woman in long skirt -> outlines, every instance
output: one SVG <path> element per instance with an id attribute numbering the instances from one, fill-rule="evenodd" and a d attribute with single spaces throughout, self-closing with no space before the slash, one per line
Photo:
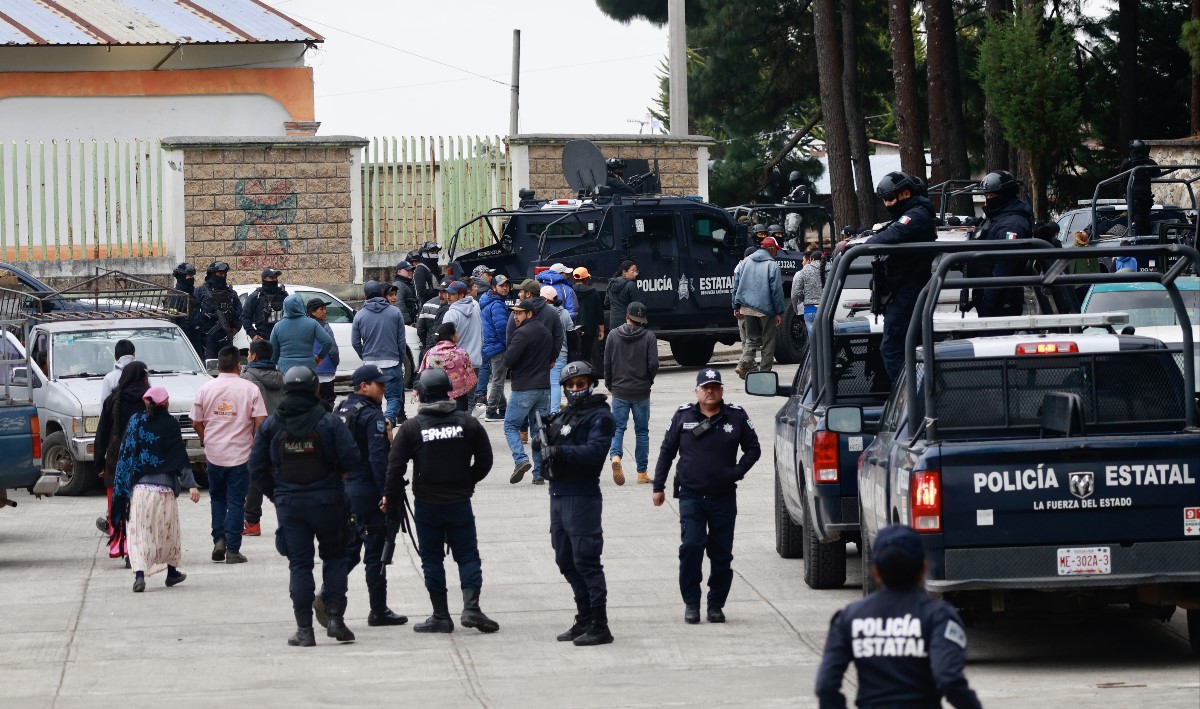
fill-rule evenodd
<path id="1" fill-rule="evenodd" d="M 151 387 L 144 394 L 145 411 L 133 415 L 127 427 L 115 471 L 113 513 L 115 518 L 128 522 L 128 551 L 132 569 L 135 573 L 134 592 L 145 591 L 145 577 L 166 569 L 166 586 L 170 587 L 182 582 L 187 576 L 178 569 L 181 558 L 181 533 L 176 499 L 182 488 L 187 488 L 193 504 L 199 501 L 199 492 L 194 479 L 178 423 L 168 412 L 169 394 L 164 387 Z"/>
<path id="2" fill-rule="evenodd" d="M 118 382 L 112 393 L 103 402 L 95 439 L 95 465 L 98 473 L 104 478 L 108 496 L 108 516 L 97 520 L 97 527 L 109 535 L 109 558 L 127 557 L 127 543 L 125 526 L 115 521 L 112 502 L 115 471 L 120 449 L 128 423 L 133 416 L 145 409 L 142 397 L 150 387 L 147 365 L 139 360 L 125 364 Z"/>

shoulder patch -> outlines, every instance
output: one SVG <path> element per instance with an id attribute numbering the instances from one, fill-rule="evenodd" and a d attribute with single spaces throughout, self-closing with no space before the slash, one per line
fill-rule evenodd
<path id="1" fill-rule="evenodd" d="M 754 427 L 752 422 L 748 416 L 746 419 L 746 426 L 752 430 L 754 430 Z"/>
<path id="2" fill-rule="evenodd" d="M 376 422 L 376 427 L 378 432 L 382 433 L 386 432 L 386 421 L 382 420 Z"/>
<path id="3" fill-rule="evenodd" d="M 679 409 L 680 411 L 689 409 L 691 406 L 690 402 L 689 404 L 684 404 L 678 407 L 678 411 Z"/>
<path id="4" fill-rule="evenodd" d="M 913 220 L 907 215 L 903 215 L 897 220 L 900 224 L 904 225 L 908 225 Z"/>
<path id="5" fill-rule="evenodd" d="M 732 409 L 737 410 L 741 410 L 744 408 L 734 403 L 726 402 L 726 406 L 727 406 Z"/>
<path id="6" fill-rule="evenodd" d="M 1018 233 L 1009 231 L 1005 233 L 1005 240 L 1015 240 L 1019 238 Z"/>
<path id="7" fill-rule="evenodd" d="M 959 646 L 965 650 L 967 645 L 967 638 L 964 630 L 954 619 L 947 622 L 944 634 L 945 638 Z"/>

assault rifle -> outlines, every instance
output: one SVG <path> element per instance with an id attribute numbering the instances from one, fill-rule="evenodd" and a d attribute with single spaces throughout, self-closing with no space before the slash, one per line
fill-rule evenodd
<path id="1" fill-rule="evenodd" d="M 413 534 L 411 521 L 412 511 L 406 493 L 401 494 L 402 505 L 389 505 L 385 535 L 385 540 L 382 552 L 382 563 L 387 566 L 392 564 L 398 534 L 402 531 L 406 532 L 413 544 L 414 549 L 419 548 Z"/>

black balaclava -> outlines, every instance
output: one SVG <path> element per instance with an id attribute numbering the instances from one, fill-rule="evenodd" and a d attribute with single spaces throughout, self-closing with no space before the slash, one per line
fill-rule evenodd
<path id="1" fill-rule="evenodd" d="M 589 386 L 583 390 L 572 391 L 564 388 L 564 392 L 567 402 L 568 407 L 577 405 L 590 397 L 594 390 L 594 386 L 589 378 Z"/>
<path id="2" fill-rule="evenodd" d="M 194 274 L 190 276 L 182 275 L 176 277 L 176 282 L 175 289 L 185 292 L 190 294 L 194 292 L 195 284 L 195 279 Z"/>
<path id="3" fill-rule="evenodd" d="M 909 199 L 900 201 L 900 199 L 891 205 L 885 207 L 890 217 L 894 220 L 902 216 L 908 209 L 912 198 L 910 197 Z"/>
<path id="4" fill-rule="evenodd" d="M 263 279 L 261 283 L 263 292 L 273 294 L 280 291 L 280 285 L 278 281 L 270 281 Z"/>

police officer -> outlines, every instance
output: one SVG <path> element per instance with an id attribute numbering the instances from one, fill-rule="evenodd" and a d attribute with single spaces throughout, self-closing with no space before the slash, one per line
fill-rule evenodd
<path id="1" fill-rule="evenodd" d="M 561 374 L 561 383 L 568 405 L 550 418 L 546 427 L 547 447 L 543 447 L 539 436 L 534 436 L 533 449 L 541 453 L 542 476 L 550 481 L 550 534 L 558 568 L 572 588 L 577 610 L 573 627 L 556 637 L 558 641 L 572 641 L 577 647 L 605 644 L 613 642 L 607 619 L 607 590 L 601 557 L 603 549 L 602 502 L 599 480 L 615 429 L 615 422 L 605 395 L 593 393 L 599 379 L 590 364 L 580 361 L 567 363 Z"/>
<path id="2" fill-rule="evenodd" d="M 200 328 L 205 342 L 204 357 L 208 359 L 216 358 L 221 349 L 232 344 L 232 340 L 241 327 L 242 306 L 239 298 L 227 281 L 229 266 L 226 262 L 214 261 L 207 267 L 204 284 L 196 289 L 195 295 L 199 302 L 201 311 Z"/>
<path id="3" fill-rule="evenodd" d="M 177 304 L 175 308 L 181 311 L 186 310 L 188 315 L 180 324 L 189 342 L 198 355 L 203 356 L 205 348 L 203 335 L 200 329 L 202 314 L 199 300 L 195 294 L 196 289 L 195 282 L 196 269 L 194 265 L 184 261 L 178 265 L 171 274 L 176 280 L 174 288 L 179 291 L 188 294 L 186 300 Z"/>
<path id="4" fill-rule="evenodd" d="M 261 275 L 261 286 L 248 296 L 242 309 L 241 324 L 250 340 L 263 339 L 270 339 L 271 331 L 276 323 L 283 317 L 283 302 L 289 292 L 278 282 L 281 271 L 271 268 L 265 268 Z"/>
<path id="5" fill-rule="evenodd" d="M 315 595 L 313 538 L 317 539 L 317 551 L 322 560 L 323 589 L 327 635 L 345 643 L 356 639 L 345 623 L 348 560 L 346 552 L 348 520 L 342 474 L 355 468 L 359 462 L 358 448 L 348 429 L 337 416 L 325 409 L 318 397 L 318 377 L 309 366 L 293 366 L 284 375 L 284 394 L 280 405 L 256 433 L 248 463 L 250 475 L 263 494 L 275 504 L 279 524 L 276 536 L 276 550 L 288 557 L 290 572 L 289 588 L 298 631 L 288 639 L 288 645 L 309 647 L 316 644 L 311 619 Z"/>
<path id="6" fill-rule="evenodd" d="M 1151 180 L 1160 176 L 1162 172 L 1156 169 L 1143 169 L 1135 173 L 1133 181 L 1133 198 L 1131 209 L 1135 234 L 1151 234 L 1151 210 L 1153 203 Z M 1129 142 L 1129 154 L 1118 167 L 1120 173 L 1140 166 L 1158 166 L 1157 162 L 1150 157 L 1149 145 L 1139 139 L 1134 139 Z"/>
<path id="7" fill-rule="evenodd" d="M 664 504 L 666 480 L 674 458 L 679 455 L 674 484 L 674 496 L 678 498 L 682 541 L 679 550 L 679 586 L 685 606 L 684 621 L 690 624 L 700 623 L 699 609 L 703 558 L 707 549 L 710 567 L 707 619 L 710 623 L 725 623 L 723 609 L 734 577 L 731 567 L 737 507 L 736 485 L 761 457 L 761 450 L 757 435 L 747 413 L 739 405 L 723 402 L 723 386 L 719 370 L 707 368 L 698 373 L 696 390 L 697 402 L 679 407 L 669 425 L 661 447 L 653 482 L 653 503 L 656 507 Z M 739 446 L 742 452 L 741 460 L 736 459 Z"/>
<path id="8" fill-rule="evenodd" d="M 618 157 L 608 158 L 606 162 L 607 179 L 606 184 L 612 190 L 613 194 L 622 195 L 636 195 L 637 191 L 635 190 L 626 183 L 623 176 L 626 167 L 626 163 Z"/>
<path id="9" fill-rule="evenodd" d="M 876 289 L 885 285 L 891 294 L 884 307 L 884 330 L 881 345 L 881 355 L 888 375 L 893 382 L 899 377 L 904 365 L 904 343 L 907 329 L 915 308 L 917 296 L 931 275 L 932 254 L 890 254 L 883 265 L 886 284 L 875 284 Z M 935 213 L 932 202 L 920 194 L 924 188 L 922 180 L 902 172 L 889 172 L 878 183 L 876 190 L 892 220 L 888 225 L 868 238 L 866 243 L 891 245 L 910 243 L 932 242 L 936 240 Z"/>
<path id="10" fill-rule="evenodd" d="M 490 441 L 482 425 L 466 412 L 458 411 L 455 402 L 449 398 L 450 381 L 444 369 L 430 368 L 421 373 L 417 386 L 421 403 L 417 415 L 401 424 L 389 459 L 386 492 L 379 506 L 393 514 L 403 514 L 405 475 L 409 461 L 413 462 L 414 519 L 426 586 L 434 611 L 427 620 L 414 626 L 414 631 L 424 633 L 451 633 L 455 628 L 449 612 L 444 564 L 445 546 L 449 545 L 458 567 L 463 599 L 462 625 L 486 633 L 498 631 L 500 626 L 482 612 L 479 605 L 482 575 L 475 520 L 471 503 L 475 485 L 487 476 L 493 461 Z"/>
<path id="11" fill-rule="evenodd" d="M 419 249 L 415 249 L 409 252 L 406 259 L 413 267 L 413 281 L 417 299 L 419 303 L 423 303 L 436 296 L 438 284 L 442 276 L 438 263 L 438 255 L 441 247 L 435 242 L 427 240 Z"/>
<path id="12" fill-rule="evenodd" d="M 387 521 L 379 506 L 385 483 L 390 445 L 386 421 L 382 408 L 386 384 L 394 378 L 382 372 L 375 364 L 357 367 L 352 376 L 353 391 L 335 410 L 353 436 L 359 453 L 359 463 L 347 471 L 345 489 L 351 512 L 357 517 L 357 534 L 347 547 L 348 573 L 359 563 L 361 551 L 365 570 L 370 606 L 367 622 L 369 626 L 403 625 L 409 619 L 390 610 L 387 603 L 387 580 L 382 555 L 387 529 Z M 322 593 L 315 601 L 319 621 L 324 613 Z"/>
<path id="13" fill-rule="evenodd" d="M 841 709 L 848 706 L 840 690 L 844 673 L 851 660 L 855 664 L 858 680 L 857 707 L 940 707 L 943 696 L 956 709 L 979 708 L 981 703 L 963 675 L 967 640 L 961 619 L 949 603 L 931 598 L 921 587 L 927 565 L 923 545 L 917 533 L 905 525 L 891 525 L 880 530 L 871 548 L 870 573 L 884 588 L 844 608 L 833 617 L 815 685 L 821 709 Z"/>
<path id="14" fill-rule="evenodd" d="M 974 232 L 971 240 L 1004 240 L 1032 238 L 1033 215 L 1030 206 L 1018 197 L 1020 182 L 1009 172 L 1002 170 L 988 173 L 981 182 L 977 190 L 985 195 L 984 220 Z M 980 317 L 991 317 L 1021 315 L 1023 311 L 1024 289 L 1020 287 L 974 289 L 972 301 Z M 973 276 L 1013 276 L 1022 274 L 1025 265 L 1019 261 L 976 259 L 968 268 L 968 273 Z"/>

